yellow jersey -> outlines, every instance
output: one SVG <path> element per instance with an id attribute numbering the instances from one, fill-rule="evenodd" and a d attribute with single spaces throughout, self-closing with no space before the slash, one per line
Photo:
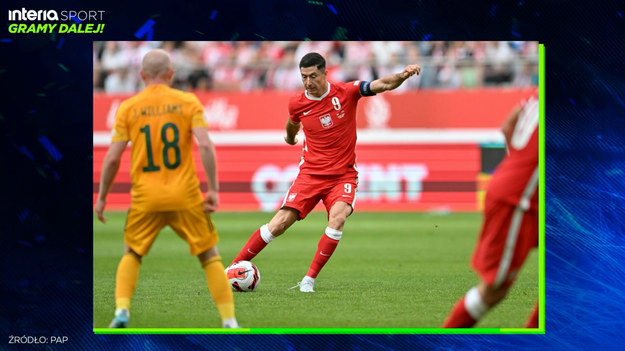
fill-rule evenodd
<path id="1" fill-rule="evenodd" d="M 174 89 L 164 85 L 149 85 L 140 93 L 122 102 L 117 110 L 113 133 L 112 141 L 131 141 L 131 167 L 130 171 L 132 184 L 132 207 L 148 211 L 171 211 L 185 209 L 199 204 L 203 201 L 193 157 L 193 136 L 192 129 L 198 127 L 207 127 L 203 114 L 203 108 L 198 99 L 194 94 Z"/>

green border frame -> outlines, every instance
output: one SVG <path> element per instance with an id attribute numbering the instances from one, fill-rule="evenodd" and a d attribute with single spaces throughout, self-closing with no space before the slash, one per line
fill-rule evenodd
<path id="1" fill-rule="evenodd" d="M 544 44 L 539 44 L 539 185 L 538 189 L 539 207 L 539 242 L 538 249 L 539 263 L 538 267 L 539 275 L 539 328 L 532 329 L 524 328 L 469 328 L 455 329 L 433 328 L 250 328 L 234 329 L 212 328 L 133 328 L 121 329 L 93 328 L 94 334 L 273 334 L 277 335 L 290 334 L 545 334 L 545 49 Z"/>
<path id="2" fill-rule="evenodd" d="M 538 189 L 539 211 L 539 246 L 538 244 L 539 257 L 539 330 L 545 333 L 545 256 L 546 252 L 545 243 L 545 154 L 545 136 L 546 132 L 545 125 L 545 45 L 539 43 L 539 135 L 539 185 Z"/>
<path id="3" fill-rule="evenodd" d="M 271 334 L 279 335 L 290 334 L 356 334 L 360 335 L 365 334 L 386 334 L 390 335 L 401 334 L 544 334 L 544 330 L 539 329 L 515 328 L 460 328 L 456 329 L 436 328 L 250 328 L 234 329 L 212 328 L 201 329 L 199 328 L 134 328 L 120 329 L 94 328 L 94 334 L 102 335 L 107 334 L 176 334 Z"/>

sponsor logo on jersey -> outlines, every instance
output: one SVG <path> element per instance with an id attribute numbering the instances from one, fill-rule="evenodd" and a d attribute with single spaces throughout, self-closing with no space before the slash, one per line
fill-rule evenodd
<path id="1" fill-rule="evenodd" d="M 297 195 L 297 193 L 292 193 L 288 195 L 287 200 L 289 202 L 295 201 L 294 200 Z"/>
<path id="2" fill-rule="evenodd" d="M 304 112 L 301 114 L 305 115 L 309 114 L 312 110 L 309 110 Z"/>
<path id="3" fill-rule="evenodd" d="M 339 112 L 338 112 L 336 116 L 340 119 L 344 117 L 345 113 L 345 111 L 343 110 Z"/>
<path id="4" fill-rule="evenodd" d="M 333 121 L 329 113 L 325 115 L 319 117 L 321 124 L 323 128 L 328 128 L 332 126 L 333 125 Z"/>

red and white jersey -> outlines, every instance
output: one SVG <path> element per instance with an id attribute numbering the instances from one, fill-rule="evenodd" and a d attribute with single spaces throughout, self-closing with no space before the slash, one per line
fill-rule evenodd
<path id="1" fill-rule="evenodd" d="M 487 195 L 490 199 L 500 201 L 514 205 L 519 205 L 525 210 L 529 209 L 536 210 L 538 205 L 537 187 L 538 181 L 538 134 L 539 108 L 538 95 L 536 94 L 525 102 L 516 124 L 508 147 L 509 153 L 497 168 L 488 186 Z"/>
<path id="2" fill-rule="evenodd" d="M 305 139 L 300 170 L 301 174 L 326 175 L 335 175 L 344 174 L 350 171 L 354 171 L 356 158 L 355 149 L 357 136 L 356 129 L 356 117 L 357 103 L 361 96 L 360 85 L 366 83 L 359 81 L 344 83 L 328 83 L 328 91 L 322 97 L 311 97 L 305 91 L 291 98 L 289 102 L 289 117 L 293 122 L 302 123 L 302 128 L 305 134 Z"/>

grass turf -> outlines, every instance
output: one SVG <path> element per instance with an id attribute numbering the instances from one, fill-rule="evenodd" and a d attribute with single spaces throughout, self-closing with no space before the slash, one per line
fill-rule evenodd
<path id="1" fill-rule="evenodd" d="M 261 281 L 257 291 L 250 293 L 234 293 L 237 318 L 245 328 L 436 328 L 442 323 L 456 300 L 477 283 L 477 277 L 470 268 L 468 263 L 477 239 L 481 217 L 479 213 L 458 213 L 443 215 L 420 213 L 376 213 L 356 212 L 347 221 L 341 243 L 315 283 L 315 293 L 305 294 L 296 289 L 290 290 L 306 273 L 326 224 L 325 212 L 313 212 L 304 220 L 296 223 L 282 236 L 271 243 L 254 260 L 261 273 Z M 167 227 L 159 235 L 149 255 L 143 258 L 138 284 L 132 302 L 130 328 L 220 328 L 220 320 L 207 288 L 203 272 L 196 258 L 189 255 L 187 245 Z M 125 212 L 107 212 L 108 223 L 103 224 L 94 219 L 94 328 L 107 327 L 113 316 L 115 271 L 123 250 L 123 230 Z M 529 257 L 508 297 L 485 316 L 476 327 L 491 328 L 518 328 L 523 326 L 538 296 L 538 257 L 535 249 Z M 219 250 L 225 266 L 233 259 L 254 230 L 271 219 L 272 213 L 214 213 L 213 219 L 220 234 Z"/>

